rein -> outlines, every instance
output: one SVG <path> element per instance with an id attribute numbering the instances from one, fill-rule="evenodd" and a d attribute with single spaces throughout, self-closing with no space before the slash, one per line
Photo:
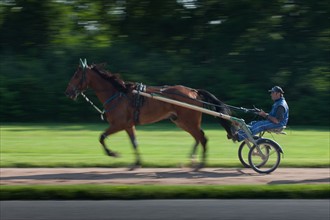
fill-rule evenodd
<path id="1" fill-rule="evenodd" d="M 165 94 L 171 94 L 176 95 L 192 100 L 199 102 L 207 106 L 211 106 L 223 108 L 221 107 L 223 106 L 215 104 L 203 101 L 204 100 L 200 100 L 193 98 L 189 97 L 189 96 L 177 93 L 170 92 L 166 92 L 162 91 L 160 92 L 155 92 L 155 93 L 160 95 Z M 231 105 L 230 105 L 223 103 L 224 105 L 232 110 L 239 111 L 245 113 L 255 113 L 260 111 L 259 109 L 254 106 L 253 107 L 255 108 L 251 109 L 246 108 L 242 107 L 239 107 Z"/>
<path id="2" fill-rule="evenodd" d="M 103 116 L 105 112 L 104 110 L 102 111 L 91 101 L 90 101 L 86 95 L 82 92 L 81 91 L 81 95 L 85 98 L 85 100 L 89 103 L 99 112 L 101 116 L 100 116 L 102 121 L 103 119 L 104 121 L 104 116 Z"/>

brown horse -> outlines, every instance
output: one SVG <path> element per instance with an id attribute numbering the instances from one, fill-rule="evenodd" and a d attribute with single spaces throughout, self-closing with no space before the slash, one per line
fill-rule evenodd
<path id="1" fill-rule="evenodd" d="M 107 155 L 115 157 L 119 155 L 106 147 L 105 140 L 106 137 L 119 131 L 125 130 L 129 135 L 136 157 L 135 162 L 131 168 L 133 169 L 141 165 L 141 161 L 136 140 L 135 129 L 136 124 L 145 124 L 157 122 L 164 119 L 169 119 L 192 136 L 195 140 L 191 154 L 191 159 L 195 159 L 196 150 L 199 143 L 202 145 L 202 162 L 196 166 L 196 169 L 202 168 L 205 164 L 207 147 L 206 146 L 207 140 L 201 127 L 202 113 L 197 111 L 181 107 L 175 105 L 152 99 L 139 97 L 131 92 L 140 84 L 132 83 L 126 83 L 117 76 L 105 70 L 99 65 L 94 65 L 88 66 L 85 58 L 85 61 L 80 60 L 80 65 L 70 81 L 65 93 L 70 98 L 74 100 L 84 91 L 88 88 L 92 88 L 99 100 L 103 105 L 106 118 L 110 126 L 105 131 L 100 137 L 100 141 Z M 198 90 L 179 85 L 176 86 L 146 87 L 144 92 L 151 93 L 157 93 L 172 99 L 203 107 L 203 101 L 213 103 L 216 111 L 226 114 L 230 114 L 229 109 L 212 94 L 204 90 Z M 230 122 L 219 118 L 221 124 L 227 132 L 227 138 L 232 138 Z"/>

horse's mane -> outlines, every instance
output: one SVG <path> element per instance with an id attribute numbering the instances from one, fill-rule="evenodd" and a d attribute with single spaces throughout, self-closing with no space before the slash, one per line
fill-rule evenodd
<path id="1" fill-rule="evenodd" d="M 94 64 L 91 66 L 91 70 L 92 69 L 96 72 L 104 79 L 110 82 L 115 88 L 116 89 L 121 92 L 127 92 L 127 90 L 125 82 L 121 79 L 119 74 L 113 74 L 110 72 L 104 69 L 104 64 Z"/>

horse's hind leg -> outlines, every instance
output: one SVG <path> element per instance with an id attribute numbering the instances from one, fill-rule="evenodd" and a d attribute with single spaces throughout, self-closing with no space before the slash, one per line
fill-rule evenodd
<path id="1" fill-rule="evenodd" d="M 202 156 L 201 161 L 195 168 L 196 171 L 204 167 L 205 166 L 207 149 L 206 144 L 207 144 L 207 140 L 205 136 L 204 132 L 200 127 L 199 123 L 191 123 L 192 121 L 191 119 L 190 123 L 181 121 L 179 120 L 175 120 L 177 121 L 173 121 L 176 125 L 186 131 L 193 136 L 195 140 L 195 145 L 194 143 L 193 148 L 191 154 L 191 160 L 194 161 L 196 156 L 197 147 L 199 144 L 199 142 L 202 146 Z"/>
<path id="2" fill-rule="evenodd" d="M 192 165 L 196 164 L 196 156 L 197 148 L 199 144 L 200 143 L 196 140 L 195 144 L 193 146 L 192 151 L 190 155 L 190 157 Z"/>
<path id="3" fill-rule="evenodd" d="M 201 129 L 199 129 L 199 140 L 202 146 L 202 158 L 200 163 L 195 167 L 195 171 L 197 171 L 205 166 L 207 153 L 207 146 L 206 148 L 207 141 L 207 137 L 206 139 L 205 134 L 203 130 Z"/>
<path id="4" fill-rule="evenodd" d="M 134 164 L 130 167 L 130 170 L 135 170 L 133 169 L 137 168 L 141 166 L 141 160 L 140 155 L 138 151 L 138 144 L 136 138 L 135 132 L 135 128 L 133 125 L 133 127 L 126 129 L 126 131 L 130 138 L 134 151 L 135 155 L 135 159 L 136 159 Z"/>

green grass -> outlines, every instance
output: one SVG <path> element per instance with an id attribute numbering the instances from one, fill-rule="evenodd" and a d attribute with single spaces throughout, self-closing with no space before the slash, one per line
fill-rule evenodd
<path id="1" fill-rule="evenodd" d="M 321 185 L 260 185 L 256 186 L 246 185 L 227 186 L 211 185 L 187 186 L 180 185 L 176 186 L 150 185 L 59 185 L 61 186 L 50 185 L 4 186 L 0 185 L 0 200 L 65 200 L 90 199 L 94 200 L 117 199 L 196 199 L 200 198 L 225 199 L 247 199 L 249 198 L 260 199 L 330 199 L 330 190 L 329 185 L 323 184 Z"/>
<path id="2" fill-rule="evenodd" d="M 121 158 L 111 158 L 105 155 L 98 141 L 99 136 L 107 126 L 107 123 L 93 124 L 43 124 L 1 124 L 1 161 L 1 167 L 119 167 L 126 166 L 133 162 L 134 154 L 126 132 L 120 132 L 108 138 L 106 142 L 111 149 L 121 154 Z M 189 164 L 188 158 L 193 142 L 192 137 L 172 124 L 160 123 L 137 127 L 137 136 L 144 167 L 175 167 Z M 280 143 L 284 151 L 284 156 L 279 167 L 329 167 L 329 128 L 295 127 L 289 127 L 286 131 L 289 135 L 274 135 L 276 142 Z M 225 132 L 219 124 L 207 124 L 203 127 L 209 140 L 207 167 L 241 167 L 237 157 L 238 143 L 227 140 Z M 272 137 L 267 133 L 267 137 Z"/>

